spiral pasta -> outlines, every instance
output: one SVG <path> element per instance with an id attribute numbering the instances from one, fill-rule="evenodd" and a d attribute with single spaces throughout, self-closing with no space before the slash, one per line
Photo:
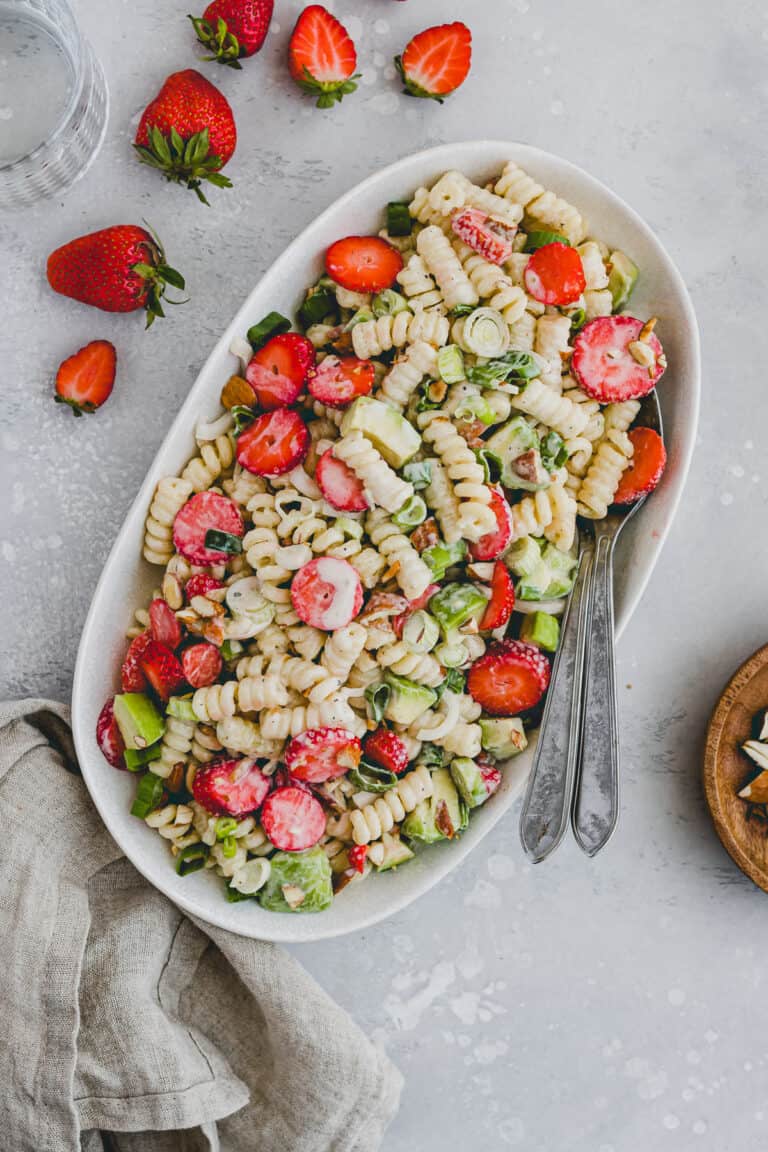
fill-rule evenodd
<path id="1" fill-rule="evenodd" d="M 429 190 L 420 186 L 415 192 L 409 207 L 409 213 L 417 222 L 423 225 L 432 225 L 444 231 L 450 230 L 450 216 L 446 214 L 436 211 L 431 202 Z"/>
<path id="2" fill-rule="evenodd" d="M 224 716 L 216 725 L 216 735 L 221 744 L 228 750 L 239 752 L 246 756 L 271 758 L 279 754 L 279 740 L 268 736 L 259 724 L 240 715 Z"/>
<path id="3" fill-rule="evenodd" d="M 394 315 L 385 315 L 378 318 L 356 324 L 352 330 L 352 342 L 355 355 L 362 359 L 378 356 L 387 351 L 420 341 L 439 348 L 448 342 L 450 324 L 447 318 L 436 312 L 420 312 L 416 314 L 407 311 L 403 311 Z"/>
<path id="4" fill-rule="evenodd" d="M 622 475 L 629 463 L 633 454 L 633 445 L 627 434 L 619 429 L 610 429 L 598 445 L 579 489 L 578 502 L 578 512 L 589 519 L 600 519 L 606 516 Z"/>
<path id="5" fill-rule="evenodd" d="M 249 676 L 239 681 L 237 688 L 237 702 L 239 710 L 243 712 L 256 712 L 268 707 L 285 706 L 288 702 L 288 693 L 285 685 L 276 674 L 271 673 Z"/>
<path id="6" fill-rule="evenodd" d="M 388 832 L 422 801 L 432 796 L 434 789 L 432 778 L 428 770 L 424 766 L 420 767 L 402 777 L 394 787 L 357 810 L 352 811 L 349 815 L 352 834 L 352 838 L 356 844 L 367 844 L 374 840 L 379 840 L 384 833 Z"/>
<path id="7" fill-rule="evenodd" d="M 189 482 L 196 493 L 209 489 L 227 468 L 231 466 L 235 456 L 234 439 L 231 433 L 217 437 L 214 441 L 202 443 L 199 448 L 199 455 L 193 458 L 181 473 L 181 478 Z"/>
<path id="8" fill-rule="evenodd" d="M 377 509 L 367 515 L 366 523 L 367 531 L 374 544 L 389 566 L 395 570 L 395 577 L 405 596 L 410 600 L 417 600 L 430 584 L 432 579 L 431 571 L 420 557 L 407 538 L 381 509 Z"/>
<path id="9" fill-rule="evenodd" d="M 459 500 L 443 466 L 439 459 L 430 459 L 431 479 L 424 493 L 429 506 L 434 512 L 439 524 L 443 538 L 449 545 L 461 540 L 461 530 Z"/>
<path id="10" fill-rule="evenodd" d="M 541 378 L 545 383 L 557 388 L 559 392 L 562 388 L 563 359 L 570 354 L 569 340 L 571 328 L 571 323 L 568 317 L 554 314 L 545 314 L 537 319 L 534 343 L 534 351 L 546 361 L 546 367 L 541 373 Z"/>
<path id="11" fill-rule="evenodd" d="M 588 423 L 588 414 L 582 410 L 582 406 L 575 403 L 565 395 L 561 395 L 549 387 L 539 378 L 531 379 L 523 391 L 512 398 L 512 406 L 525 414 L 555 430 L 565 439 L 580 435 Z"/>
<path id="12" fill-rule="evenodd" d="M 527 310 L 522 313 L 519 319 L 510 325 L 510 348 L 521 351 L 533 352 L 536 327 L 536 318 Z"/>
<path id="13" fill-rule="evenodd" d="M 534 200 L 528 203 L 525 208 L 526 222 L 564 235 L 572 245 L 578 245 L 584 238 L 588 229 L 587 223 L 575 207 L 551 191 L 544 191 Z"/>
<path id="14" fill-rule="evenodd" d="M 454 246 L 463 268 L 480 299 L 487 300 L 490 306 L 499 311 L 509 325 L 519 320 L 525 310 L 527 297 L 523 289 L 515 284 L 509 276 L 497 265 L 486 260 L 466 244 L 457 241 Z"/>
<path id="15" fill-rule="evenodd" d="M 496 526 L 495 515 L 490 507 L 491 493 L 485 484 L 483 468 L 465 441 L 442 411 L 438 410 L 423 412 L 418 419 L 424 440 L 431 445 L 443 464 L 459 503 L 459 522 L 462 537 L 474 541 L 494 530 Z"/>
<path id="16" fill-rule="evenodd" d="M 508 161 L 495 185 L 494 190 L 496 194 L 501 196 L 514 205 L 518 205 L 522 210 L 542 195 L 544 189 L 513 161 Z"/>
<path id="17" fill-rule="evenodd" d="M 529 535 L 538 537 L 542 535 L 560 549 L 567 551 L 572 546 L 575 535 L 576 519 L 576 504 L 572 496 L 561 483 L 553 483 L 548 488 L 525 497 L 511 509 L 512 531 L 512 542 Z"/>
<path id="18" fill-rule="evenodd" d="M 436 285 L 434 278 L 428 270 L 421 256 L 415 252 L 410 257 L 397 276 L 397 281 L 404 294 L 408 298 L 411 309 L 415 312 L 438 308 L 442 303 L 442 295 Z"/>
<path id="19" fill-rule="evenodd" d="M 422 339 L 410 345 L 405 355 L 396 360 L 389 372 L 384 377 L 381 384 L 381 393 L 390 404 L 401 409 L 405 407 L 412 394 L 417 390 L 424 376 L 437 376 L 437 354 L 434 346 Z M 448 322 L 444 317 L 438 317 L 448 329 Z"/>
<path id="20" fill-rule="evenodd" d="M 446 307 L 450 309 L 461 304 L 478 304 L 478 293 L 463 268 L 459 259 L 446 236 L 438 227 L 431 225 L 422 230 L 417 237 L 417 250 L 429 271 L 433 276 L 443 297 Z"/>
<path id="21" fill-rule="evenodd" d="M 148 767 L 154 774 L 164 779 L 171 775 L 178 763 L 186 765 L 191 753 L 192 741 L 196 731 L 196 724 L 168 715 L 166 722 L 166 727 L 163 735 L 158 759 L 150 763 Z"/>
<path id="22" fill-rule="evenodd" d="M 392 643 L 379 647 L 377 653 L 377 661 L 381 668 L 386 669 L 419 683 L 432 687 L 439 685 L 444 678 L 444 673 L 437 659 L 429 653 L 416 653 L 403 641 L 396 640 Z"/>
<path id="23" fill-rule="evenodd" d="M 579 245 L 577 249 L 581 260 L 587 290 L 601 290 L 608 288 L 608 275 L 599 245 L 591 240 Z"/>
<path id="24" fill-rule="evenodd" d="M 413 494 L 413 485 L 402 480 L 361 432 L 353 429 L 333 445 L 334 456 L 347 464 L 362 482 L 371 504 L 383 508 L 392 513 L 397 511 Z"/>
<path id="25" fill-rule="evenodd" d="M 199 764 L 210 762 L 221 749 L 221 745 L 216 736 L 215 730 L 207 724 L 198 724 L 191 739 L 190 753 L 194 761 Z"/>
<path id="26" fill-rule="evenodd" d="M 335 678 L 342 684 L 346 682 L 353 666 L 363 651 L 367 632 L 363 626 L 352 621 L 347 627 L 336 630 L 328 639 L 321 656 L 321 663 L 331 676 Z"/>
<path id="27" fill-rule="evenodd" d="M 158 483 L 146 522 L 143 555 L 150 564 L 166 565 L 174 555 L 173 532 L 173 524 L 176 516 L 194 491 L 192 483 L 182 477 L 164 477 Z"/>
<path id="28" fill-rule="evenodd" d="M 324 727 L 343 727 L 361 736 L 366 730 L 365 722 L 358 717 L 346 701 L 340 697 L 333 697 L 319 704 L 299 705 L 286 708 L 265 709 L 260 715 L 260 727 L 262 736 L 269 740 L 284 740 L 300 734 L 308 729 Z"/>
<path id="29" fill-rule="evenodd" d="M 237 683 L 233 681 L 228 681 L 222 684 L 216 684 L 205 687 L 198 688 L 195 692 L 192 699 L 192 707 L 197 719 L 205 723 L 214 723 L 226 717 L 235 715 L 237 708 Z"/>
<path id="30" fill-rule="evenodd" d="M 184 848 L 198 842 L 198 834 L 192 829 L 193 813 L 192 808 L 185 804 L 169 804 L 150 812 L 145 818 L 145 823 L 159 833 L 161 837 L 171 842 L 171 850 L 175 855 Z"/>
<path id="31" fill-rule="evenodd" d="M 585 310 L 585 316 L 586 322 L 601 316 L 608 316 L 612 314 L 613 310 L 613 299 L 612 294 L 608 288 L 601 290 L 588 290 L 584 292 Z"/>

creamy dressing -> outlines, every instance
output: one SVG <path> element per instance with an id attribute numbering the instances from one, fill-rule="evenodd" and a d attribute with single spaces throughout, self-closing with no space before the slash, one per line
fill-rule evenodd
<path id="1" fill-rule="evenodd" d="M 333 588 L 333 598 L 322 615 L 322 630 L 334 631 L 347 625 L 354 614 L 355 603 L 360 585 L 359 577 L 354 568 L 346 562 L 332 557 L 321 557 L 317 563 L 317 573 L 320 579 Z"/>

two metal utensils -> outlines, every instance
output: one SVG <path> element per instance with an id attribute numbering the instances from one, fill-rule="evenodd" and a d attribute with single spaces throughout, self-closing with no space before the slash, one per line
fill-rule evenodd
<path id="1" fill-rule="evenodd" d="M 606 845 L 616 826 L 619 810 L 619 749 L 614 647 L 613 556 L 616 541 L 625 524 L 640 510 L 647 496 L 625 509 L 614 510 L 602 520 L 579 520 L 579 554 L 576 580 L 567 604 L 534 759 L 522 807 L 520 830 L 524 849 L 531 860 L 540 863 L 560 844 L 570 820 L 576 841 L 585 853 L 592 857 Z M 639 422 L 662 434 L 661 414 L 655 390 L 644 399 Z"/>

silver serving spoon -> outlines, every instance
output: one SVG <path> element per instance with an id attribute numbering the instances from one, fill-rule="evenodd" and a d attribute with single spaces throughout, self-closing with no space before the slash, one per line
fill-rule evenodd
<path id="1" fill-rule="evenodd" d="M 645 502 L 646 496 L 625 510 L 616 510 L 598 522 L 580 518 L 578 573 L 567 605 L 534 759 L 521 812 L 521 839 L 527 855 L 536 863 L 544 859 L 557 847 L 566 829 L 570 812 L 575 837 L 581 848 L 591 857 L 606 844 L 616 825 L 618 814 L 618 776 L 619 752 L 614 653 L 613 580 L 613 548 L 623 527 Z M 661 414 L 655 390 L 643 401 L 637 422 L 662 434 Z"/>

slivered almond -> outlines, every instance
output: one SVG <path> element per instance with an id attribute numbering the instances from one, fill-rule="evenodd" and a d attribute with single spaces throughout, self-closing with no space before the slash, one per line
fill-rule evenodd
<path id="1" fill-rule="evenodd" d="M 224 386 L 221 393 L 221 400 L 222 406 L 229 410 L 238 405 L 251 406 L 255 403 L 255 394 L 253 389 L 244 378 L 238 375 L 232 375 Z"/>

